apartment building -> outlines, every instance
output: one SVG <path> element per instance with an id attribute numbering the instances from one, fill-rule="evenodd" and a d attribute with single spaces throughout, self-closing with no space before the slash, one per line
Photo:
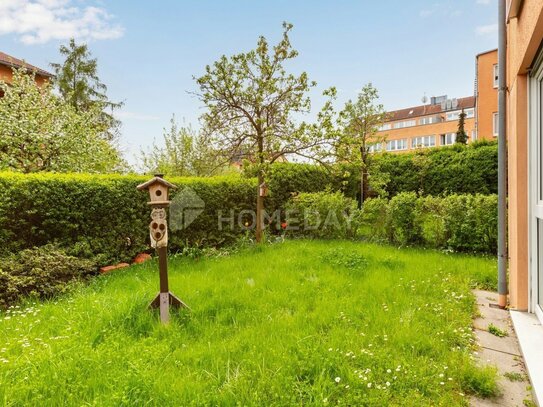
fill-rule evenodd
<path id="1" fill-rule="evenodd" d="M 405 152 L 420 148 L 428 148 L 451 145 L 455 143 L 459 120 L 459 115 L 463 110 L 466 115 L 464 128 L 469 142 L 481 139 L 491 140 L 497 136 L 498 121 L 497 117 L 498 103 L 497 74 L 497 49 L 476 55 L 476 68 L 475 95 L 461 98 L 450 98 L 446 95 L 431 98 L 421 105 L 389 112 L 388 120 L 381 127 L 376 137 L 379 142 L 375 143 L 370 147 L 370 151 Z"/>

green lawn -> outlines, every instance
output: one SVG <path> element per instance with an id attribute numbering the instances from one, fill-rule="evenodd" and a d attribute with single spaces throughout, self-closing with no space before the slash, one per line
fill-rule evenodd
<path id="1" fill-rule="evenodd" d="M 62 405 L 158 405 L 162 406 L 209 405 L 465 405 L 470 393 L 489 396 L 496 391 L 493 371 L 476 369 L 471 357 L 473 351 L 471 325 L 475 305 L 470 289 L 475 282 L 494 285 L 495 263 L 490 259 L 348 242 L 289 241 L 283 244 L 249 249 L 228 257 L 199 260 L 177 259 L 170 261 L 170 289 L 193 308 L 174 315 L 169 326 L 161 326 L 156 315 L 145 308 L 159 287 L 155 261 L 103 276 L 57 301 L 23 305 L 0 314 L 0 399 L 7 405 L 57 406 Z"/>

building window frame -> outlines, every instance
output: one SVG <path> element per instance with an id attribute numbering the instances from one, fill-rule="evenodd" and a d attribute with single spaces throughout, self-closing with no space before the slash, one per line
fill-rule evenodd
<path id="1" fill-rule="evenodd" d="M 493 88 L 497 89 L 499 85 L 499 74 L 498 64 L 494 64 L 493 67 Z"/>
<path id="2" fill-rule="evenodd" d="M 390 152 L 397 151 L 403 151 L 408 149 L 408 141 L 405 137 L 404 139 L 400 139 L 390 140 L 386 141 L 386 151 Z"/>
<path id="3" fill-rule="evenodd" d="M 435 147 L 435 135 L 427 135 L 423 136 L 417 136 L 412 138 L 411 141 L 411 148 L 415 149 L 418 148 L 428 148 Z"/>
<path id="4" fill-rule="evenodd" d="M 494 137 L 498 137 L 499 133 L 499 114 L 498 112 L 494 112 L 493 115 L 493 135 Z"/>

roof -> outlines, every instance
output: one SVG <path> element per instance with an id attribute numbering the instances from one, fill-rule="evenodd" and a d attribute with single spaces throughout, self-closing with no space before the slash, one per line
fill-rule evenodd
<path id="1" fill-rule="evenodd" d="M 422 105 L 389 112 L 388 113 L 388 122 L 407 119 L 417 117 L 436 114 L 452 110 L 459 110 L 464 109 L 471 108 L 475 107 L 475 96 L 466 97 L 457 99 L 458 101 L 458 106 L 454 109 L 450 109 L 444 110 L 441 108 L 441 104 L 429 105 Z"/>
<path id="2" fill-rule="evenodd" d="M 25 68 L 28 70 L 36 72 L 38 75 L 46 77 L 53 77 L 54 75 L 44 70 L 27 63 L 23 60 L 18 59 L 0 51 L 0 65 L 17 68 Z"/>
<path id="3" fill-rule="evenodd" d="M 498 49 L 496 48 L 494 49 L 493 49 L 479 53 L 476 55 L 476 59 L 477 58 L 481 56 L 489 53 L 493 53 L 498 51 Z"/>
<path id="4" fill-rule="evenodd" d="M 178 187 L 165 180 L 160 176 L 155 176 L 155 177 L 148 181 L 144 183 L 137 186 L 138 191 L 139 190 L 145 190 L 149 188 L 152 184 L 158 183 L 170 188 L 174 189 Z"/>

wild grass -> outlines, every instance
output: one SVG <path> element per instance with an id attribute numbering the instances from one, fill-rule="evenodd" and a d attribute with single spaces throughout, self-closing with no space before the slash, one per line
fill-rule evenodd
<path id="1" fill-rule="evenodd" d="M 469 393 L 492 397 L 496 392 L 495 371 L 476 367 L 472 357 L 474 343 L 471 325 L 475 302 L 469 289 L 479 281 L 492 281 L 495 271 L 494 262 L 486 258 L 340 241 L 293 241 L 250 249 L 225 258 L 170 260 L 170 289 L 192 307 L 175 313 L 169 326 L 159 324 L 157 314 L 145 308 L 158 290 L 157 264 L 152 262 L 99 277 L 91 285 L 77 287 L 71 294 L 52 302 L 29 302 L 0 314 L 0 399 L 7 406 L 97 405 L 101 406 L 172 405 L 379 405 L 466 405 Z"/>

